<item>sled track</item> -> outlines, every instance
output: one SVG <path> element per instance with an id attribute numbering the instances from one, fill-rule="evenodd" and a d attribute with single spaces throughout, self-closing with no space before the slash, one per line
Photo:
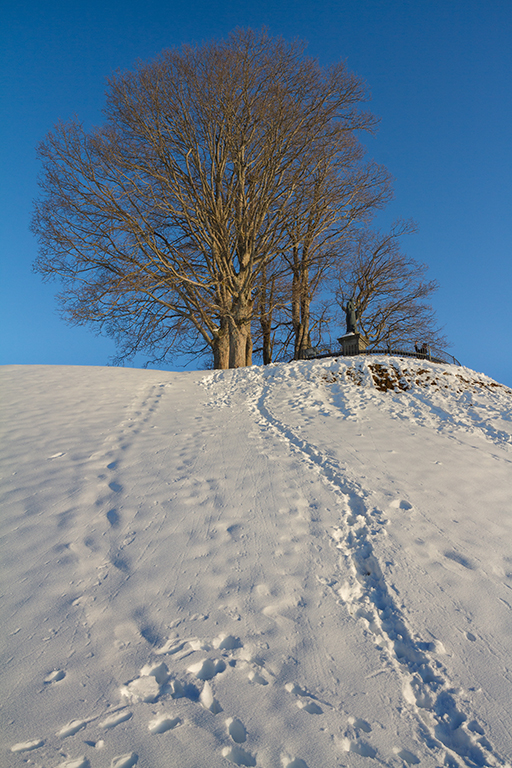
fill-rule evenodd
<path id="1" fill-rule="evenodd" d="M 291 429 L 272 414 L 268 405 L 268 388 L 263 386 L 260 395 L 248 401 L 248 406 L 263 432 L 271 431 L 280 439 L 288 443 L 290 450 L 296 454 L 330 486 L 343 512 L 339 527 L 332 530 L 329 534 L 334 546 L 340 551 L 340 568 L 339 581 L 346 585 L 338 592 L 330 585 L 330 590 L 338 603 L 343 602 L 353 616 L 361 622 L 378 647 L 384 650 L 402 682 L 402 690 L 405 701 L 417 719 L 419 733 L 428 749 L 445 751 L 445 765 L 449 768 L 492 766 L 511 767 L 494 749 L 485 735 L 483 728 L 471 714 L 464 712 L 457 699 L 454 687 L 444 666 L 429 654 L 429 644 L 415 637 L 393 597 L 374 551 L 373 541 L 378 537 L 386 521 L 383 513 L 377 509 L 369 510 L 365 502 L 366 493 L 362 488 L 344 477 L 342 468 L 333 460 L 323 455 L 317 447 L 296 435 Z"/>

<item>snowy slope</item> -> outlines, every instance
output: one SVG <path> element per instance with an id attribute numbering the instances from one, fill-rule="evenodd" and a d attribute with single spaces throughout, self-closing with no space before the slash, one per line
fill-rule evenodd
<path id="1" fill-rule="evenodd" d="M 2 677 L 0 765 L 81 768 L 228 768 L 230 764 L 266 768 L 328 768 L 336 766 L 511 766 L 512 760 L 512 391 L 468 369 L 395 358 L 324 360 L 220 372 L 175 373 L 103 368 L 6 367 L 1 370 L 5 434 L 2 440 Z"/>

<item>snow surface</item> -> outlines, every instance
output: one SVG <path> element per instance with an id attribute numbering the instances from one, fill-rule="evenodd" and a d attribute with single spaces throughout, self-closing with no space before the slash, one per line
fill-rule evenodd
<path id="1" fill-rule="evenodd" d="M 2 676 L 0 764 L 8 768 L 26 765 L 54 768 L 208 768 L 233 765 L 272 768 L 503 766 L 512 764 L 512 391 L 466 368 L 401 359 L 357 357 L 215 372 L 176 373 L 107 368 L 7 366 L 2 369 L 5 428 L 2 444 Z"/>

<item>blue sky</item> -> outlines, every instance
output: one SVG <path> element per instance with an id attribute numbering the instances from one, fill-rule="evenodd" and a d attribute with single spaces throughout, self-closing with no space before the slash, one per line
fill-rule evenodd
<path id="1" fill-rule="evenodd" d="M 262 0 L 255 2 L 116 0 L 71 2 L 30 0 L 3 8 L 1 32 L 1 96 L 0 313 L 1 330 L 0 363 L 106 365 L 114 351 L 114 343 L 87 330 L 67 326 L 57 314 L 54 296 L 59 284 L 45 284 L 30 271 L 38 246 L 29 230 L 32 202 L 38 194 L 35 147 L 58 120 L 76 116 L 87 125 L 101 122 L 106 77 L 115 69 L 129 69 L 139 59 L 150 59 L 162 49 L 222 37 L 237 26 L 259 28 L 266 25 L 272 34 L 308 41 L 308 53 L 326 64 L 342 59 L 367 82 L 372 98 L 368 108 L 382 120 L 376 138 L 364 139 L 370 156 L 387 167 L 394 177 L 395 199 L 377 219 L 384 230 L 398 217 L 415 219 L 420 231 L 404 240 L 404 249 L 417 260 L 429 264 L 431 276 L 442 285 L 433 303 L 452 345 L 450 352 L 465 364 L 512 387 L 512 143 L 512 2 L 508 0 Z"/>

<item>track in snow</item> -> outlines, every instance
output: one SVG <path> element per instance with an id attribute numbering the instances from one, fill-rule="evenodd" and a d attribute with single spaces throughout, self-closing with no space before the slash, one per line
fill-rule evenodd
<path id="1" fill-rule="evenodd" d="M 318 448 L 297 435 L 271 412 L 268 402 L 269 388 L 262 384 L 260 395 L 249 400 L 248 405 L 262 431 L 270 430 L 288 443 L 291 451 L 301 456 L 304 463 L 321 475 L 331 487 L 343 512 L 341 525 L 330 533 L 333 544 L 340 552 L 340 570 L 327 584 L 337 602 L 342 602 L 372 636 L 377 648 L 384 649 L 401 678 L 404 700 L 415 712 L 421 737 L 429 749 L 446 751 L 446 765 L 452 768 L 463 766 L 508 766 L 494 750 L 477 719 L 464 711 L 458 702 L 454 687 L 444 666 L 428 652 L 433 644 L 415 637 L 393 597 L 375 553 L 372 541 L 379 536 L 387 520 L 380 510 L 366 508 L 364 490 L 348 480 L 334 460 L 322 454 Z M 403 501 L 399 504 L 411 506 Z"/>

